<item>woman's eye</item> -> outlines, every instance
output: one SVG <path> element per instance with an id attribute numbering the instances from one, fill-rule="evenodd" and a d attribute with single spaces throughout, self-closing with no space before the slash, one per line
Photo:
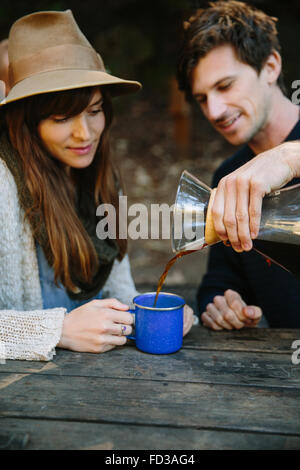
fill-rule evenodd
<path id="1" fill-rule="evenodd" d="M 90 114 L 95 115 L 104 111 L 103 110 L 102 108 L 98 108 L 100 109 L 95 109 L 90 112 Z"/>
<path id="2" fill-rule="evenodd" d="M 52 120 L 57 123 L 62 123 L 67 121 L 68 119 L 67 117 L 61 116 L 54 116 L 53 115 Z"/>

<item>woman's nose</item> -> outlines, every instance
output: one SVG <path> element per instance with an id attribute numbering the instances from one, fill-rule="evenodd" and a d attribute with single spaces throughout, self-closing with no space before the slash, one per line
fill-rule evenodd
<path id="1" fill-rule="evenodd" d="M 90 133 L 89 125 L 86 117 L 84 116 L 78 116 L 74 119 L 73 130 L 73 136 L 76 138 L 84 141 L 89 140 L 91 134 Z"/>

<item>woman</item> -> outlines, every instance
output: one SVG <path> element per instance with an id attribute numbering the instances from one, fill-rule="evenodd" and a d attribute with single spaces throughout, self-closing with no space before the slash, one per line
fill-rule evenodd
<path id="1" fill-rule="evenodd" d="M 62 12 L 40 12 L 21 18 L 12 26 L 9 37 L 9 48 L 11 88 L 6 98 L 1 101 L 3 122 L 0 141 L 0 178 L 1 182 L 0 209 L 1 232 L 0 245 L 0 343 L 5 346 L 5 358 L 26 359 L 52 359 L 56 346 L 77 351 L 104 352 L 124 343 L 132 330 L 132 316 L 128 311 L 128 304 L 137 293 L 131 275 L 126 249 L 126 240 L 101 240 L 96 237 L 96 207 L 101 203 L 112 203 L 118 210 L 118 196 L 121 189 L 119 179 L 110 162 L 108 133 L 112 118 L 111 96 L 138 90 L 140 83 L 120 79 L 107 73 L 101 59 L 80 31 L 70 11 Z M 192 322 L 192 310 L 186 309 L 184 334 L 190 329 Z"/>

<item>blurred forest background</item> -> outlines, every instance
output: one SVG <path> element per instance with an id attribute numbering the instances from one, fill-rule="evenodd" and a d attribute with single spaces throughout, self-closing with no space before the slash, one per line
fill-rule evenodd
<path id="1" fill-rule="evenodd" d="M 119 77 L 141 81 L 144 88 L 135 95 L 114 99 L 115 120 L 112 132 L 112 143 L 113 157 L 123 173 L 129 205 L 136 202 L 173 204 L 180 175 L 183 169 L 189 170 L 206 183 L 210 184 L 213 171 L 234 149 L 221 138 L 206 122 L 195 105 L 188 105 L 176 87 L 175 70 L 178 48 L 180 43 L 182 22 L 190 16 L 195 9 L 207 6 L 208 2 L 200 0 L 85 0 L 48 0 L 0 0 L 0 40 L 8 36 L 10 26 L 17 18 L 35 11 L 71 9 L 78 24 L 91 43 L 102 56 L 108 70 Z M 278 17 L 279 38 L 282 46 L 283 68 L 287 88 L 290 97 L 292 93 L 291 83 L 300 78 L 299 51 L 300 0 L 251 0 L 247 3 L 253 4 L 272 16 Z M 162 272 L 167 261 L 173 256 L 169 240 L 137 240 L 129 242 L 129 250 L 134 278 L 137 284 L 155 284 Z M 177 262 L 170 272 L 166 282 L 170 286 L 184 283 L 194 287 L 199 284 L 205 268 L 207 251 L 188 256 Z"/>

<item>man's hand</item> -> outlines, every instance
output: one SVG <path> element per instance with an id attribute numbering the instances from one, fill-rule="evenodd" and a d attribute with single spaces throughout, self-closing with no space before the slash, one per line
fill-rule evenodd
<path id="1" fill-rule="evenodd" d="M 208 304 L 204 313 L 202 313 L 201 318 L 204 325 L 214 330 L 220 330 L 225 329 L 229 330 L 236 329 L 240 329 L 244 327 L 256 327 L 260 320 L 262 315 L 262 310 L 256 306 L 247 306 L 238 293 L 232 290 L 227 290 L 224 294 L 224 296 L 216 296 L 213 301 L 213 303 Z"/>
<path id="2" fill-rule="evenodd" d="M 282 187 L 295 177 L 300 175 L 300 141 L 285 143 L 260 154 L 238 169 L 220 180 L 212 207 L 212 214 L 214 227 L 220 239 L 224 241 L 229 240 L 234 250 L 238 252 L 251 250 L 253 245 L 251 241 L 257 237 L 260 225 L 262 202 L 263 197 L 274 190 Z"/>

